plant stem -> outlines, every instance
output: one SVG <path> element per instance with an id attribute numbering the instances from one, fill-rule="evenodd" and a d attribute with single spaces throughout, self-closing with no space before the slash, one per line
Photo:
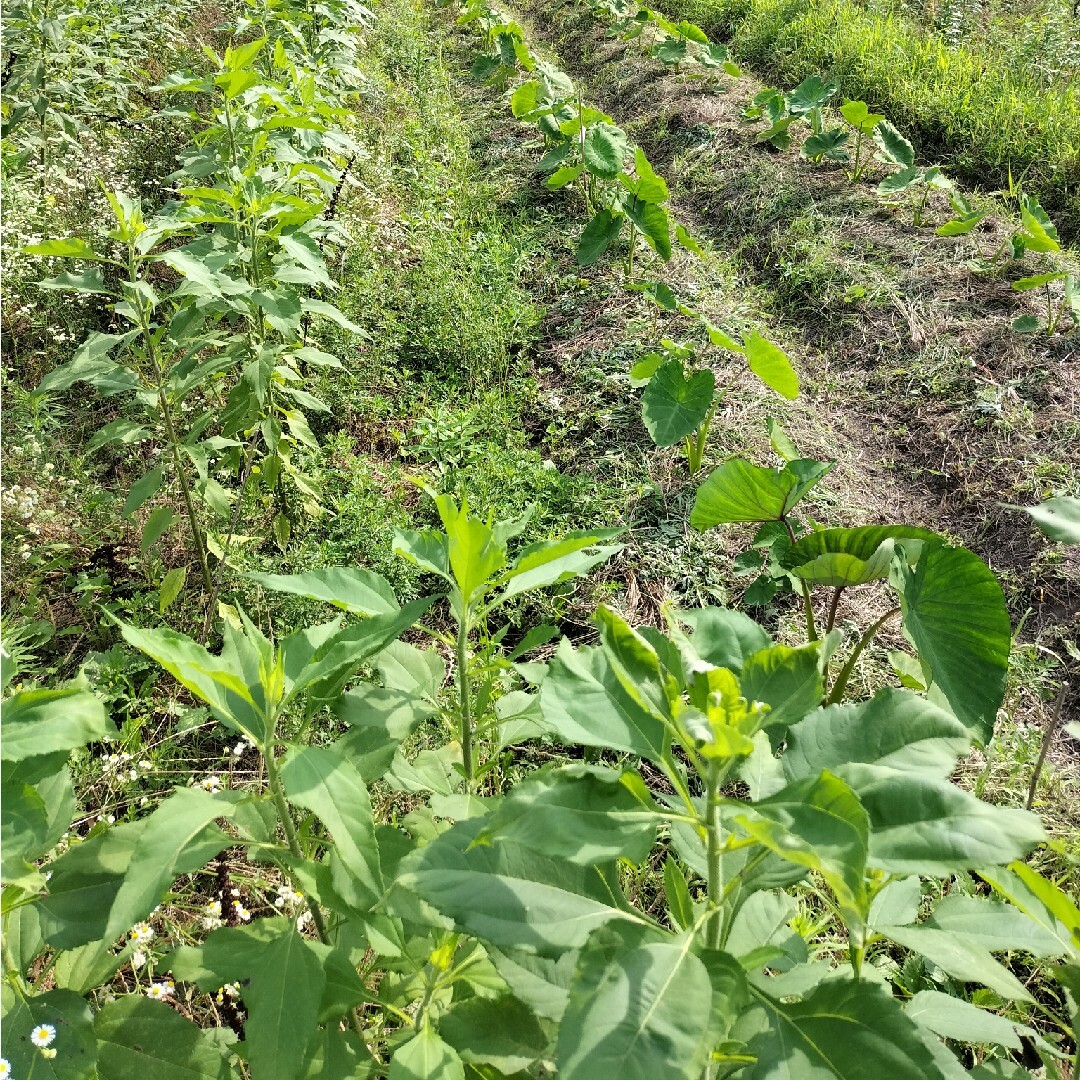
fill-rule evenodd
<path id="1" fill-rule="evenodd" d="M 814 642 L 818 640 L 809 585 L 805 581 L 800 579 L 801 590 L 802 594 L 808 642 Z M 785 517 L 781 519 L 787 530 L 790 540 L 793 545 L 797 542 L 793 528 L 789 520 Z"/>
<path id="2" fill-rule="evenodd" d="M 710 949 L 719 949 L 722 935 L 722 906 L 724 891 L 720 845 L 721 841 L 720 833 L 721 829 L 720 812 L 721 803 L 720 790 L 722 770 L 720 760 L 711 760 L 708 767 L 706 816 L 708 835 L 707 870 L 707 892 L 710 911 L 706 942 Z"/>
<path id="3" fill-rule="evenodd" d="M 1031 810 L 1034 803 L 1039 779 L 1054 736 L 1059 726 L 1070 684 L 1063 680 L 1059 687 L 1054 713 L 1047 725 L 1043 737 L 1039 753 L 1034 768 L 1029 787 L 1025 806 L 1027 810 Z"/>
<path id="4" fill-rule="evenodd" d="M 900 613 L 901 609 L 897 607 L 887 612 L 876 621 L 862 636 L 839 674 L 831 692 L 826 700 L 826 704 L 836 704 L 841 700 L 856 663 L 862 652 L 886 621 Z"/>
<path id="5" fill-rule="evenodd" d="M 466 781 L 466 791 L 471 793 L 473 781 L 472 707 L 468 674 L 468 637 L 471 612 L 469 605 L 464 605 L 458 625 L 456 648 L 460 728 L 460 738 L 462 750 L 462 763 Z"/>
<path id="6" fill-rule="evenodd" d="M 844 587 L 840 586 L 835 588 L 828 612 L 825 631 L 827 634 L 833 630 L 839 601 Z"/>
<path id="7" fill-rule="evenodd" d="M 629 235 L 629 250 L 627 264 L 627 271 L 626 280 L 628 285 L 632 284 L 633 280 L 634 266 L 634 260 L 636 241 L 636 224 L 631 220 Z"/>

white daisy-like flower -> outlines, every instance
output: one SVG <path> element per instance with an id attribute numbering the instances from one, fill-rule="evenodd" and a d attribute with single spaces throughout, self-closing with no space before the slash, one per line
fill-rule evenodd
<path id="1" fill-rule="evenodd" d="M 147 988 L 146 995 L 153 1000 L 164 1000 L 174 993 L 174 985 L 170 982 L 154 982 Z"/>
<path id="2" fill-rule="evenodd" d="M 135 924 L 129 933 L 130 939 L 138 945 L 147 945 L 153 940 L 155 933 L 152 927 L 146 921 L 140 921 Z"/>
<path id="3" fill-rule="evenodd" d="M 10 1080 L 11 1076 L 11 1067 L 7 1059 L 0 1058 L 0 1080 Z"/>
<path id="4" fill-rule="evenodd" d="M 212 794 L 218 793 L 222 788 L 222 780 L 217 774 L 204 777 L 199 783 L 200 787 Z"/>
<path id="5" fill-rule="evenodd" d="M 237 918 L 246 923 L 250 921 L 252 916 L 250 912 L 239 900 L 235 900 L 233 903 L 234 910 Z"/>
<path id="6" fill-rule="evenodd" d="M 136 968 L 144 967 L 147 962 L 147 954 L 141 950 L 135 950 L 132 955 L 132 966 Z"/>
<path id="7" fill-rule="evenodd" d="M 56 1031 L 55 1027 L 49 1024 L 42 1024 L 35 1027 L 31 1033 L 30 1037 L 31 1041 L 35 1047 L 42 1048 L 48 1047 L 54 1040 L 56 1035 Z"/>

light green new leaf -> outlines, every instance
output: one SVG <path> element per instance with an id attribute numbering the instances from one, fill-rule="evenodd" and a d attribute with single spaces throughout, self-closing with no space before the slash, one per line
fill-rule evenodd
<path id="1" fill-rule="evenodd" d="M 814 531 L 801 538 L 782 554 L 781 564 L 809 583 L 838 587 L 848 587 L 888 578 L 895 548 L 893 541 L 898 539 L 931 542 L 941 539 L 929 530 L 906 526 L 864 526 L 849 529 L 837 528 Z M 909 563 L 921 553 L 922 543 L 903 544 Z"/>
<path id="2" fill-rule="evenodd" d="M 169 608 L 179 595 L 186 579 L 186 565 L 170 569 L 163 579 L 159 591 L 159 612 L 163 613 Z"/>
<path id="3" fill-rule="evenodd" d="M 465 602 L 469 604 L 481 596 L 491 578 L 506 565 L 506 551 L 491 527 L 481 520 L 470 515 L 468 504 L 465 500 L 459 508 L 449 495 L 436 496 L 436 502 L 448 540 L 448 557 L 451 573 Z"/>
<path id="4" fill-rule="evenodd" d="M 850 763 L 863 763 L 946 778 L 970 745 L 970 736 L 965 726 L 951 714 L 910 691 L 883 687 L 869 701 L 852 704 L 834 705 L 815 711 L 787 731 L 787 747 L 782 759 L 784 771 L 790 779 L 814 776 L 824 769 L 834 770 Z"/>
<path id="5" fill-rule="evenodd" d="M 805 459 L 788 462 L 781 470 L 755 466 L 741 458 L 732 458 L 716 469 L 698 489 L 690 519 L 692 527 L 701 530 L 723 523 L 781 521 L 808 491 L 832 468 L 831 464 Z"/>
<path id="6" fill-rule="evenodd" d="M 611 925 L 594 932 L 580 956 L 565 1016 L 559 1030 L 555 1058 L 561 1080 L 592 1080 L 603 1075 L 624 1080 L 698 1080 L 711 1051 L 716 1029 L 713 1019 L 713 992 L 707 968 L 693 951 L 694 937 L 690 934 L 674 938 Z"/>
<path id="7" fill-rule="evenodd" d="M 383 891 L 381 867 L 369 795 L 362 776 L 349 761 L 331 748 L 308 746 L 291 748 L 282 766 L 281 777 L 286 793 L 293 803 L 314 812 L 328 829 L 334 842 L 335 858 L 331 858 L 332 879 L 337 892 L 353 907 L 366 912 L 376 903 Z"/>
<path id="8" fill-rule="evenodd" d="M 998 866 L 980 868 L 978 872 L 995 890 L 1023 912 L 1045 933 L 1059 942 L 1058 953 L 1080 959 L 1080 908 L 1062 889 L 1022 862 L 1016 862 L 1006 869 Z"/>
<path id="9" fill-rule="evenodd" d="M 842 105 L 839 110 L 844 119 L 853 126 L 860 130 L 865 134 L 871 134 L 876 126 L 882 121 L 886 119 L 884 115 L 870 112 L 865 102 L 854 100 L 849 100 Z"/>
<path id="10" fill-rule="evenodd" d="M 293 575 L 282 575 L 258 573 L 244 575 L 273 591 L 299 595 L 324 602 L 351 613 L 367 616 L 395 613 L 401 609 L 390 583 L 374 572 L 358 567 L 330 567 Z"/>
<path id="11" fill-rule="evenodd" d="M 16 694 L 4 702 L 0 720 L 0 756 L 6 762 L 20 761 L 53 753 L 68 751 L 96 741 L 114 739 L 117 734 L 103 703 L 91 693 L 76 687 L 66 687 L 55 689 L 35 689 Z"/>
<path id="12" fill-rule="evenodd" d="M 212 992 L 224 984 L 240 981 L 241 995 L 248 1013 L 245 1029 L 245 1043 L 253 1077 L 263 1080 L 296 1080 L 314 1032 L 326 979 L 322 957 L 296 930 L 291 918 L 258 919 L 246 927 L 217 929 L 198 947 L 181 947 L 164 960 L 177 978 L 197 983 L 202 990 Z"/>
<path id="13" fill-rule="evenodd" d="M 27 246 L 22 249 L 25 253 L 49 257 L 61 257 L 74 258 L 91 261 L 103 260 L 85 240 L 74 237 L 59 239 L 51 239 Z"/>
<path id="14" fill-rule="evenodd" d="M 978 556 L 963 548 L 926 545 L 913 571 L 900 559 L 894 565 L 893 582 L 899 593 L 905 632 L 915 646 L 934 683 L 958 717 L 984 745 L 992 738 L 997 711 L 1003 699 L 1011 644 L 1010 620 L 1002 589 L 994 574 Z"/>
<path id="15" fill-rule="evenodd" d="M 936 231 L 936 235 L 946 236 L 966 235 L 975 229 L 987 215 L 989 211 L 969 211 L 941 226 Z"/>
<path id="16" fill-rule="evenodd" d="M 757 1058 L 742 1074 L 746 1080 L 866 1080 L 871 1076 L 887 1076 L 892 1080 L 962 1080 L 967 1074 L 952 1055 L 937 1055 L 934 1044 L 906 1014 L 898 1001 L 880 984 L 866 980 L 827 979 L 796 1002 L 773 999 L 753 986 L 750 991 L 760 1004 L 764 1026 L 750 1040 L 747 1051 Z"/>
<path id="17" fill-rule="evenodd" d="M 515 786 L 499 805 L 476 840 L 484 844 L 507 837 L 542 854 L 587 866 L 623 858 L 637 865 L 649 856 L 661 816 L 640 776 L 631 770 L 619 772 L 603 767 L 571 764 L 554 770 L 538 772 Z"/>
<path id="18" fill-rule="evenodd" d="M 738 676 L 741 694 L 750 702 L 759 701 L 770 706 L 763 719 L 762 728 L 769 729 L 785 727 L 798 722 L 819 705 L 824 690 L 821 672 L 821 643 L 811 643 L 797 648 L 777 645 L 763 649 L 747 657 Z"/>
<path id="19" fill-rule="evenodd" d="M 233 817 L 233 804 L 200 788 L 177 788 L 147 819 L 134 849 L 121 887 L 112 906 L 104 937 L 114 939 L 126 933 L 137 921 L 146 917 L 161 900 L 179 874 L 192 872 L 230 844 L 229 837 L 213 824 L 215 819 Z"/>
<path id="20" fill-rule="evenodd" d="M 852 763 L 835 769 L 855 791 L 869 815 L 871 824 L 869 864 L 892 873 L 947 877 L 955 872 L 1021 858 L 1046 837 L 1037 815 L 1026 811 L 999 807 L 984 802 L 943 779 L 919 773 L 902 772 L 879 766 Z"/>
<path id="21" fill-rule="evenodd" d="M 616 215 L 606 208 L 597 212 L 584 229 L 579 240 L 576 258 L 580 265 L 592 265 L 617 238 L 626 219 L 622 213 Z"/>
<path id="22" fill-rule="evenodd" d="M 436 1033 L 430 1025 L 425 1023 L 418 1034 L 397 1049 L 392 1058 L 388 1074 L 388 1080 L 465 1080 L 464 1065 L 457 1052 Z"/>
<path id="23" fill-rule="evenodd" d="M 744 337 L 743 348 L 751 370 L 763 382 L 781 396 L 792 401 L 798 396 L 799 388 L 798 378 L 786 354 L 778 347 L 753 331 L 748 331 Z"/>
<path id="24" fill-rule="evenodd" d="M 650 380 L 642 398 L 642 411 L 644 423 L 655 444 L 660 447 L 672 446 L 698 431 L 711 409 L 715 388 L 715 377 L 708 368 L 694 371 L 686 378 L 681 360 L 673 359 L 661 365 Z"/>
<path id="25" fill-rule="evenodd" d="M 116 999 L 105 1005 L 94 1017 L 94 1030 L 98 1044 L 98 1080 L 126 1080 L 137 1075 L 142 1080 L 227 1080 L 233 1075 L 226 1050 L 206 1032 L 185 1019 L 165 1003 L 133 994 Z"/>

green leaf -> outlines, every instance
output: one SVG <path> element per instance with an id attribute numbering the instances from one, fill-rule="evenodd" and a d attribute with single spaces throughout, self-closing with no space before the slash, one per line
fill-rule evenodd
<path id="1" fill-rule="evenodd" d="M 531 1010 L 516 997 L 505 995 L 492 1000 L 478 997 L 457 1002 L 439 1021 L 440 1034 L 458 1053 L 465 1063 L 490 1065 L 505 1075 L 511 1075 L 528 1069 L 546 1053 L 549 1040 L 538 1020 Z"/>
<path id="2" fill-rule="evenodd" d="M 328 567 L 294 575 L 283 575 L 259 573 L 249 573 L 244 575 L 273 591 L 297 595 L 324 602 L 351 613 L 367 616 L 396 613 L 401 609 L 391 585 L 380 575 L 359 567 Z"/>
<path id="3" fill-rule="evenodd" d="M 126 933 L 139 920 L 145 918 L 161 900 L 179 874 L 193 872 L 232 842 L 226 834 L 213 824 L 216 819 L 232 817 L 234 806 L 222 798 L 193 787 L 177 789 L 147 817 L 125 873 L 124 881 L 112 905 L 104 937 L 114 939 Z"/>
<path id="4" fill-rule="evenodd" d="M 577 180 L 584 171 L 584 166 L 578 165 L 574 166 L 565 166 L 555 170 L 547 179 L 546 184 L 549 190 L 558 190 Z"/>
<path id="5" fill-rule="evenodd" d="M 1041 206 L 1037 198 L 1030 196 L 1023 196 L 1021 202 L 1021 215 L 1024 231 L 1018 234 L 1026 249 L 1039 252 L 1055 252 L 1061 250 L 1057 231 L 1050 219 Z"/>
<path id="6" fill-rule="evenodd" d="M 453 920 L 459 929 L 498 946 L 520 948 L 547 956 L 557 956 L 566 950 L 581 946 L 595 927 L 614 920 L 644 923 L 643 917 L 628 909 L 608 878 L 597 867 L 584 867 L 543 856 L 506 838 L 489 844 L 474 843 L 486 823 L 483 818 L 462 821 L 433 841 L 407 856 L 400 865 L 394 888 L 419 897 Z"/>
<path id="7" fill-rule="evenodd" d="M 392 1058 L 387 1076 L 389 1080 L 465 1080 L 464 1066 L 457 1052 L 436 1033 L 426 1022 L 418 1034 L 398 1048 Z"/>
<path id="8" fill-rule="evenodd" d="M 160 489 L 163 479 L 163 472 L 161 468 L 155 467 L 150 470 L 132 485 L 121 511 L 122 516 L 129 517 Z"/>
<path id="9" fill-rule="evenodd" d="M 826 83 L 816 74 L 808 77 L 793 90 L 785 95 L 788 107 L 793 114 L 801 115 L 823 107 L 836 92 L 837 88 L 833 81 Z"/>
<path id="10" fill-rule="evenodd" d="M 882 121 L 886 119 L 884 115 L 870 112 L 865 102 L 854 100 L 849 100 L 842 105 L 839 110 L 844 119 L 853 126 L 860 130 L 865 134 L 871 134 L 876 126 Z"/>
<path id="11" fill-rule="evenodd" d="M 855 704 L 834 705 L 816 711 L 789 729 L 786 736 L 787 747 L 782 759 L 784 771 L 789 778 L 810 777 L 825 769 L 833 770 L 850 763 L 863 763 L 946 778 L 969 747 L 970 736 L 965 726 L 951 714 L 910 691 L 883 687 L 871 700 Z"/>
<path id="12" fill-rule="evenodd" d="M 623 685 L 604 650 L 600 648 L 574 649 L 567 639 L 562 640 L 541 687 L 540 699 L 544 719 L 567 745 L 602 746 L 656 760 L 662 758 L 668 743 L 668 733 L 661 720 Z"/>
<path id="13" fill-rule="evenodd" d="M 586 226 L 579 240 L 576 259 L 580 265 L 593 265 L 597 260 L 617 238 L 622 228 L 625 218 L 623 214 L 614 215 L 609 209 L 602 209 L 596 213 Z"/>
<path id="14" fill-rule="evenodd" d="M 326 317 L 348 332 L 364 337 L 369 336 L 365 330 L 349 319 L 335 306 L 327 302 L 311 297 L 304 297 L 301 302 L 302 311 Z"/>
<path id="15" fill-rule="evenodd" d="M 823 691 L 821 668 L 821 644 L 816 642 L 796 648 L 778 645 L 768 647 L 747 657 L 738 674 L 740 691 L 747 700 L 762 702 L 770 706 L 762 721 L 762 727 L 772 731 L 798 722 L 819 705 Z"/>
<path id="16" fill-rule="evenodd" d="M 864 1080 L 871 1075 L 889 1076 L 890 1080 L 962 1080 L 967 1074 L 950 1053 L 939 1057 L 931 1043 L 888 990 L 878 983 L 837 978 L 823 981 L 796 1002 L 774 999 L 752 986 L 751 993 L 758 1001 L 763 1024 L 750 1040 L 746 1051 L 757 1059 L 744 1072 L 746 1080 Z"/>
<path id="17" fill-rule="evenodd" d="M 11 1068 L 11 1076 L 17 1080 L 29 1077 L 35 1080 L 97 1080 L 96 1061 L 97 1053 L 90 1007 L 83 997 L 71 991 L 56 989 L 40 995 L 25 997 L 18 995 L 9 983 L 5 982 L 2 990 L 3 1036 L 3 1054 Z M 56 1033 L 51 1048 L 56 1050 L 56 1057 L 50 1060 L 42 1057 L 40 1050 L 34 1046 L 29 1037 L 34 1028 L 43 1024 L 52 1026 Z"/>
<path id="18" fill-rule="evenodd" d="M 589 172 L 604 179 L 613 179 L 621 172 L 628 149 L 626 135 L 620 128 L 608 123 L 598 123 L 587 128 L 582 147 L 582 155 L 585 165 Z"/>
<path id="19" fill-rule="evenodd" d="M 910 1018 L 937 1035 L 965 1043 L 994 1044 L 1017 1050 L 1023 1049 L 1020 1034 L 1029 1036 L 1035 1033 L 1024 1025 L 1013 1022 L 961 999 L 937 991 L 925 990 L 916 994 L 907 1005 L 905 1011 Z"/>
<path id="20" fill-rule="evenodd" d="M 1030 291 L 1048 284 L 1054 281 L 1064 279 L 1068 274 L 1063 271 L 1061 272 L 1049 273 L 1026 277 L 1015 280 L 1012 284 L 1012 288 L 1017 291 Z"/>
<path id="21" fill-rule="evenodd" d="M 491 527 L 480 519 L 470 515 L 467 501 L 463 501 L 460 508 L 449 495 L 439 495 L 435 499 L 448 540 L 448 558 L 450 570 L 466 605 L 479 600 L 490 584 L 492 578 L 506 565 L 506 549 Z"/>
<path id="22" fill-rule="evenodd" d="M 905 191 L 914 185 L 924 181 L 925 173 L 914 165 L 896 172 L 879 183 L 876 190 L 879 194 L 886 195 L 895 194 Z"/>
<path id="23" fill-rule="evenodd" d="M 716 1032 L 713 1015 L 713 991 L 708 971 L 694 951 L 694 934 L 673 938 L 612 926 L 596 930 L 582 950 L 554 1055 L 561 1080 L 591 1080 L 604 1075 L 629 1080 L 656 1080 L 660 1077 L 697 1080 L 711 1052 Z"/>
<path id="24" fill-rule="evenodd" d="M 643 150 L 639 146 L 634 152 L 635 166 L 635 178 L 632 185 L 633 192 L 640 201 L 648 203 L 661 203 L 667 200 L 669 196 L 668 188 L 664 179 L 654 171 Z"/>
<path id="25" fill-rule="evenodd" d="M 1051 932 L 1018 907 L 989 898 L 951 893 L 937 903 L 926 925 L 943 930 L 994 951 L 1009 951 L 1021 949 L 1041 958 L 1062 955 L 1062 942 L 1058 934 Z"/>
<path id="26" fill-rule="evenodd" d="M 98 1044 L 98 1073 L 100 1080 L 126 1080 L 137 1075 L 142 1080 L 226 1080 L 233 1075 L 228 1059 L 228 1053 L 210 1033 L 197 1027 L 164 1003 L 133 994 L 116 999 L 105 1005 L 94 1018 L 94 1029 Z"/>
<path id="27" fill-rule="evenodd" d="M 699 243 L 688 231 L 682 224 L 676 224 L 675 231 L 676 241 L 684 248 L 699 257 L 704 258 L 705 254 Z"/>
<path id="28" fill-rule="evenodd" d="M 969 211 L 950 221 L 945 223 L 936 230 L 936 235 L 943 236 L 952 236 L 968 234 L 976 228 L 987 215 L 989 211 Z"/>
<path id="29" fill-rule="evenodd" d="M 711 409 L 715 388 L 715 377 L 708 368 L 694 371 L 686 378 L 681 359 L 672 359 L 663 364 L 651 378 L 642 399 L 643 420 L 655 444 L 660 447 L 672 446 L 698 431 Z"/>
<path id="30" fill-rule="evenodd" d="M 985 803 L 943 779 L 919 773 L 901 772 L 881 766 L 850 764 L 836 770 L 853 788 L 871 818 L 870 865 L 895 873 L 947 877 L 960 870 L 984 867 L 993 863 L 1021 858 L 1046 838 L 1038 817 L 1027 811 L 1004 808 Z"/>
<path id="31" fill-rule="evenodd" d="M 601 541 L 614 539 L 622 533 L 622 529 L 599 529 L 570 533 L 557 540 L 543 541 L 527 546 L 519 555 L 509 572 L 506 587 L 494 603 L 498 604 L 524 592 L 580 577 L 622 550 L 622 545 L 603 545 Z"/>
<path id="32" fill-rule="evenodd" d="M 1002 589 L 993 573 L 979 557 L 964 548 L 926 545 L 913 571 L 901 560 L 896 560 L 893 581 L 899 592 L 905 632 L 914 645 L 931 678 L 957 716 L 984 745 L 992 738 L 996 716 L 1004 695 L 1011 643 L 1010 621 Z"/>
<path id="33" fill-rule="evenodd" d="M 141 554 L 147 554 L 154 546 L 177 517 L 170 506 L 159 506 L 152 511 L 145 524 L 142 531 L 140 545 Z"/>
<path id="34" fill-rule="evenodd" d="M 263 1080 L 296 1080 L 314 1032 L 326 978 L 321 954 L 297 932 L 290 918 L 259 919 L 244 927 L 217 929 L 198 947 L 180 947 L 166 959 L 176 978 L 199 983 L 200 989 L 212 992 L 224 984 L 239 981 L 248 1016 L 245 1026 L 245 1043 L 253 1077 Z"/>
<path id="35" fill-rule="evenodd" d="M 664 863 L 663 876 L 664 891 L 669 913 L 676 929 L 686 930 L 694 924 L 694 909 L 684 873 L 675 859 L 668 855 Z"/>
<path id="36" fill-rule="evenodd" d="M 825 529 L 812 532 L 801 538 L 781 555 L 781 565 L 790 569 L 799 577 L 811 583 L 837 587 L 848 587 L 888 578 L 894 554 L 894 540 L 935 542 L 941 538 L 927 530 L 904 526 L 866 526 L 847 529 Z M 909 563 L 922 551 L 922 543 L 906 543 L 903 547 Z"/>
<path id="37" fill-rule="evenodd" d="M 169 570 L 165 576 L 159 589 L 159 613 L 167 610 L 177 598 L 184 584 L 186 577 L 186 566 L 181 566 Z"/>
<path id="38" fill-rule="evenodd" d="M 1050 539 L 1067 544 L 1080 544 L 1080 498 L 1065 496 L 1059 496 L 1045 501 L 1035 506 L 1023 508 L 1031 517 L 1042 532 Z"/>
<path id="39" fill-rule="evenodd" d="M 844 147 L 850 140 L 850 133 L 842 128 L 834 128 L 826 131 L 811 134 L 804 142 L 800 152 L 803 157 L 814 162 L 825 160 L 841 162 L 849 161 L 849 155 Z"/>
<path id="40" fill-rule="evenodd" d="M 0 720 L 0 755 L 5 762 L 14 762 L 58 752 L 65 752 L 99 740 L 109 740 L 116 737 L 117 731 L 108 717 L 104 704 L 90 693 L 75 686 L 55 689 L 37 689 L 16 694 L 4 702 Z"/>
<path id="41" fill-rule="evenodd" d="M 103 271 L 99 266 L 85 268 L 80 271 L 66 271 L 52 278 L 47 279 L 37 282 L 38 287 L 44 290 L 50 290 L 105 295 L 112 295 L 111 289 L 106 288 Z"/>
<path id="42" fill-rule="evenodd" d="M 745 335 L 743 348 L 751 370 L 763 382 L 781 396 L 792 401 L 798 396 L 799 388 L 798 378 L 785 353 L 776 346 L 756 333 L 751 331 Z"/>
<path id="43" fill-rule="evenodd" d="M 894 927 L 877 924 L 875 928 L 877 932 L 901 945 L 922 955 L 954 978 L 964 982 L 975 982 L 984 985 L 1008 1000 L 1032 1001 L 1031 995 L 1012 973 L 993 958 L 989 951 L 977 944 L 960 936 L 925 925 Z"/>
<path id="44" fill-rule="evenodd" d="M 1017 861 L 1006 869 L 998 866 L 980 868 L 978 872 L 995 890 L 1018 908 L 1044 932 L 1059 942 L 1058 953 L 1080 957 L 1080 910 L 1075 903 L 1064 891 L 1023 863 Z"/>
<path id="45" fill-rule="evenodd" d="M 1021 333 L 1033 333 L 1039 330 L 1042 324 L 1039 319 L 1035 316 L 1028 314 L 1016 318 L 1011 324 L 1011 328 L 1014 332 Z"/>
<path id="46" fill-rule="evenodd" d="M 649 244 L 665 262 L 671 259 L 671 225 L 667 210 L 657 203 L 636 200 L 625 207 L 625 212 Z"/>
<path id="47" fill-rule="evenodd" d="M 882 119 L 875 127 L 873 133 L 874 140 L 888 162 L 906 169 L 915 166 L 915 153 L 912 144 L 887 120 Z"/>
<path id="48" fill-rule="evenodd" d="M 514 786 L 485 825 L 476 842 L 485 843 L 508 837 L 539 853 L 586 866 L 622 858 L 639 865 L 651 852 L 660 815 L 639 774 L 629 769 L 620 773 L 603 767 L 571 764 L 557 769 L 541 771 Z"/>
<path id="49" fill-rule="evenodd" d="M 781 469 L 759 468 L 740 458 L 732 458 L 716 469 L 698 489 L 690 519 L 692 527 L 701 530 L 723 523 L 776 521 L 783 520 L 804 495 L 832 469 L 831 464 L 804 459 L 789 462 Z"/>
<path id="50" fill-rule="evenodd" d="M 366 912 L 377 902 L 384 890 L 370 799 L 363 778 L 351 763 L 330 747 L 291 747 L 281 769 L 281 777 L 286 793 L 294 804 L 314 812 L 328 829 L 334 842 L 334 853 L 330 861 L 333 882 L 336 890 L 353 908 Z"/>
<path id="51" fill-rule="evenodd" d="M 59 239 L 53 239 L 30 245 L 23 248 L 24 253 L 50 257 L 63 257 L 97 261 L 102 259 L 86 241 L 75 237 Z"/>

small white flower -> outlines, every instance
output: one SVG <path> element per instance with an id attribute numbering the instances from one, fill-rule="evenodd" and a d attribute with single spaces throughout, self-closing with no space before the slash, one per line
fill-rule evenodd
<path id="1" fill-rule="evenodd" d="M 132 955 L 132 964 L 134 968 L 144 967 L 147 962 L 147 954 L 141 950 L 135 950 Z"/>
<path id="2" fill-rule="evenodd" d="M 222 788 L 222 783 L 221 778 L 215 774 L 204 778 L 199 782 L 199 786 L 212 794 L 218 793 Z"/>
<path id="3" fill-rule="evenodd" d="M 152 927 L 147 922 L 143 921 L 135 924 L 129 933 L 130 939 L 138 945 L 147 945 L 153 940 L 155 933 Z"/>
<path id="4" fill-rule="evenodd" d="M 243 922 L 249 922 L 251 919 L 251 914 L 239 900 L 234 900 L 233 905 L 236 916 Z"/>
<path id="5" fill-rule="evenodd" d="M 153 983 L 147 988 L 146 995 L 153 1000 L 164 1000 L 174 993 L 174 986 L 171 982 L 157 982 Z"/>
<path id="6" fill-rule="evenodd" d="M 11 1067 L 7 1059 L 0 1058 L 0 1080 L 10 1080 L 11 1074 Z"/>
<path id="7" fill-rule="evenodd" d="M 34 1046 L 41 1048 L 48 1047 L 55 1039 L 56 1031 L 54 1026 L 47 1024 L 42 1024 L 35 1027 L 31 1033 L 30 1038 Z"/>

